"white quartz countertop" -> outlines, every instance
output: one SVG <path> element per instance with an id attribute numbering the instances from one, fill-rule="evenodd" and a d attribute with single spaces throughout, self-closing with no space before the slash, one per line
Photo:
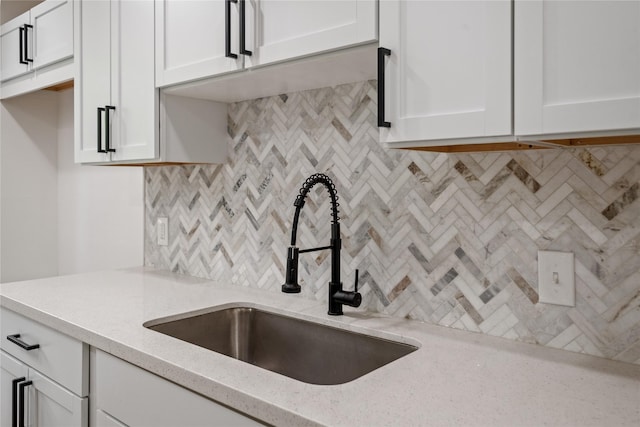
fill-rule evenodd
<path id="1" fill-rule="evenodd" d="M 1 305 L 49 326 L 208 397 L 268 423 L 277 425 L 382 426 L 454 425 L 469 426 L 607 426 L 640 425 L 640 366 L 629 364 L 394 318 L 389 318 L 345 307 L 345 316 L 333 317 L 326 314 L 326 302 L 309 301 L 300 296 L 237 287 L 145 268 L 137 268 L 11 283 L 0 285 Z M 145 321 L 211 307 L 239 304 L 261 307 L 276 312 L 418 345 L 420 349 L 365 376 L 344 384 L 332 386 L 310 385 L 178 340 L 143 327 Z"/>

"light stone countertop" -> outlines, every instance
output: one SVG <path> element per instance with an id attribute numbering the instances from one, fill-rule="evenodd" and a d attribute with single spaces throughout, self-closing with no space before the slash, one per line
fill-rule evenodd
<path id="1" fill-rule="evenodd" d="M 275 425 L 386 426 L 447 425 L 476 426 L 640 426 L 640 366 L 623 363 L 395 318 L 390 318 L 345 307 L 345 316 L 331 317 L 326 314 L 326 302 L 309 301 L 298 295 L 290 295 L 232 286 L 145 268 L 137 268 L 11 283 L 0 285 L 1 305 L 49 326 L 228 406 Z M 418 344 L 421 348 L 405 357 L 346 384 L 331 386 L 310 385 L 143 328 L 144 321 L 210 307 L 243 303 L 298 317 L 400 341 Z"/>

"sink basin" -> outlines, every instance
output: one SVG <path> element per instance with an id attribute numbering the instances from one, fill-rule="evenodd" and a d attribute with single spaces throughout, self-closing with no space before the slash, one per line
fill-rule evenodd
<path id="1" fill-rule="evenodd" d="M 307 383 L 322 385 L 332 385 L 346 383 L 417 350 L 416 346 L 387 340 L 277 314 L 251 307 L 234 307 L 181 318 L 177 320 L 160 319 L 144 323 L 145 327 L 170 336 Z"/>

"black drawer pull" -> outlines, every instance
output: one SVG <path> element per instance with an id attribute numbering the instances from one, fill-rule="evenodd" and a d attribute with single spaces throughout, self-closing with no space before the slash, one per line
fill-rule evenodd
<path id="1" fill-rule="evenodd" d="M 237 2 L 237 0 L 225 0 L 225 57 L 236 59 L 238 55 L 231 52 L 231 2 Z"/>
<path id="2" fill-rule="evenodd" d="M 391 50 L 379 46 L 378 51 L 378 127 L 391 127 L 391 123 L 385 120 L 385 56 L 391 56 Z"/>
<path id="3" fill-rule="evenodd" d="M 99 107 L 97 109 L 97 152 L 100 153 L 106 153 L 107 151 L 102 148 L 102 134 L 103 130 L 102 123 L 102 113 L 106 112 L 105 111 L 105 108 Z"/>
<path id="4" fill-rule="evenodd" d="M 17 411 L 18 401 L 18 383 L 26 380 L 26 377 L 20 377 L 12 380 L 12 422 L 11 427 L 17 427 L 18 423 Z"/>
<path id="5" fill-rule="evenodd" d="M 19 385 L 20 394 L 19 409 L 19 425 L 20 427 L 24 427 L 26 426 L 25 421 L 25 415 L 24 411 L 25 391 L 26 387 L 27 387 L 33 384 L 33 382 L 31 381 L 27 381 L 22 383 Z"/>
<path id="6" fill-rule="evenodd" d="M 111 106 L 107 105 L 106 107 L 105 105 L 105 118 L 106 122 L 105 127 L 105 140 L 106 152 L 114 152 L 117 150 L 111 147 L 110 127 L 111 127 L 109 111 L 111 110 L 115 110 L 116 108 L 115 106 Z"/>
<path id="7" fill-rule="evenodd" d="M 24 349 L 28 351 L 40 348 L 40 344 L 31 344 L 31 345 L 26 343 L 20 339 L 21 334 L 13 334 L 15 335 L 11 335 L 7 336 L 7 339 L 13 343 Z"/>
<path id="8" fill-rule="evenodd" d="M 25 36 L 26 30 L 24 26 L 20 26 L 22 27 L 19 27 L 19 62 L 22 64 L 28 64 L 28 63 L 24 58 L 25 44 L 26 46 Z"/>
<path id="9" fill-rule="evenodd" d="M 24 35 L 24 40 L 25 38 L 24 45 L 24 60 L 28 62 L 33 62 L 33 58 L 29 58 L 28 49 L 28 30 L 30 27 L 33 31 L 33 26 L 25 23 L 24 28 L 25 28 Z"/>
<path id="10" fill-rule="evenodd" d="M 252 52 L 246 49 L 245 41 L 246 33 L 246 15 L 245 0 L 240 0 L 239 7 L 239 18 L 240 22 L 239 29 L 239 37 L 240 53 L 244 55 L 251 56 Z"/>

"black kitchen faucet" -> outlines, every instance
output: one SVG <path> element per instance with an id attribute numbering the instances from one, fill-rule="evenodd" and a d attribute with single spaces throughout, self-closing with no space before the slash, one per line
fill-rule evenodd
<path id="1" fill-rule="evenodd" d="M 331 249 L 331 279 L 329 287 L 328 315 L 343 315 L 342 305 L 346 304 L 353 307 L 359 307 L 362 299 L 361 294 L 357 292 L 358 278 L 358 270 L 356 270 L 354 292 L 343 290 L 340 275 L 340 258 L 341 244 L 337 197 L 335 186 L 330 178 L 326 174 L 319 173 L 311 175 L 304 183 L 294 203 L 296 208 L 292 227 L 291 244 L 288 250 L 285 284 L 282 285 L 282 291 L 286 293 L 298 293 L 302 290 L 298 282 L 298 255 L 302 253 Z M 309 249 L 299 249 L 296 245 L 297 228 L 300 212 L 305 203 L 305 199 L 310 189 L 318 183 L 323 184 L 327 189 L 330 195 L 332 216 L 330 245 Z"/>

